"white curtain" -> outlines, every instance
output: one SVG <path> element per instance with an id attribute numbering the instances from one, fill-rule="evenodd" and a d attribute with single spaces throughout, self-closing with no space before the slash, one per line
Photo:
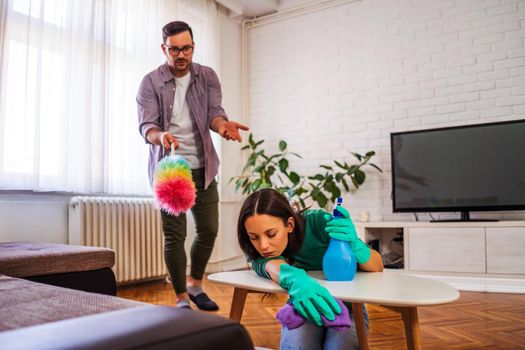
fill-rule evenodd
<path id="1" fill-rule="evenodd" d="M 147 172 L 147 146 L 139 135 L 135 97 L 140 81 L 144 75 L 164 62 L 160 47 L 162 25 L 174 20 L 187 21 L 193 29 L 196 46 L 194 60 L 217 69 L 219 65 L 219 16 L 215 2 L 207 0 L 0 0 L 0 189 L 122 194 L 150 194 Z"/>

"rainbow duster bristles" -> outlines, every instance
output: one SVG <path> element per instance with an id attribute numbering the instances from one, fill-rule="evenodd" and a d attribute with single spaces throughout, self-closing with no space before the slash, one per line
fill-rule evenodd
<path id="1" fill-rule="evenodd" d="M 191 209 L 195 203 L 195 185 L 192 179 L 191 170 L 186 160 L 181 156 L 174 154 L 173 144 L 170 155 L 163 158 L 157 165 L 154 176 L 154 190 L 158 206 L 167 213 L 178 216 L 179 214 L 184 213 Z"/>

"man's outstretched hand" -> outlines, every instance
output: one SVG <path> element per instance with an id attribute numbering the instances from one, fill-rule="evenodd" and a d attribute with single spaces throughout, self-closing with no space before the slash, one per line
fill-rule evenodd
<path id="1" fill-rule="evenodd" d="M 233 121 L 225 121 L 219 125 L 217 132 L 221 135 L 221 136 L 227 140 L 232 140 L 240 142 L 242 142 L 242 138 L 240 134 L 239 130 L 245 130 L 245 131 L 249 130 L 249 127 Z"/>

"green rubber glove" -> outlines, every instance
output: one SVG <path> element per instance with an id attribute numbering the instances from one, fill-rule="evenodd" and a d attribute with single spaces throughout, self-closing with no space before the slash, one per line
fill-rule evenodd
<path id="1" fill-rule="evenodd" d="M 358 263 L 366 263 L 370 259 L 371 253 L 370 248 L 365 243 L 361 241 L 357 235 L 355 227 L 347 210 L 341 206 L 339 206 L 335 209 L 343 215 L 343 218 L 333 219 L 327 223 L 325 229 L 331 238 L 334 238 L 339 240 L 348 241 Z"/>
<path id="2" fill-rule="evenodd" d="M 333 296 L 329 293 L 327 289 L 322 286 L 312 278 L 308 276 L 304 270 L 285 264 L 280 265 L 279 283 L 281 287 L 288 290 L 290 298 L 295 309 L 301 316 L 321 326 L 322 324 L 321 314 L 327 319 L 332 321 L 336 318 L 334 313 L 340 314 L 342 310 Z"/>

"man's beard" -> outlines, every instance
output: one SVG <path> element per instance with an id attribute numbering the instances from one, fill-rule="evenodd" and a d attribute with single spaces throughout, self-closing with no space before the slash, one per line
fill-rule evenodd
<path id="1" fill-rule="evenodd" d="M 189 64 L 188 60 L 184 59 L 178 59 L 176 60 L 175 61 L 175 67 L 178 68 L 180 64 L 185 64 L 186 66 L 189 65 Z"/>

